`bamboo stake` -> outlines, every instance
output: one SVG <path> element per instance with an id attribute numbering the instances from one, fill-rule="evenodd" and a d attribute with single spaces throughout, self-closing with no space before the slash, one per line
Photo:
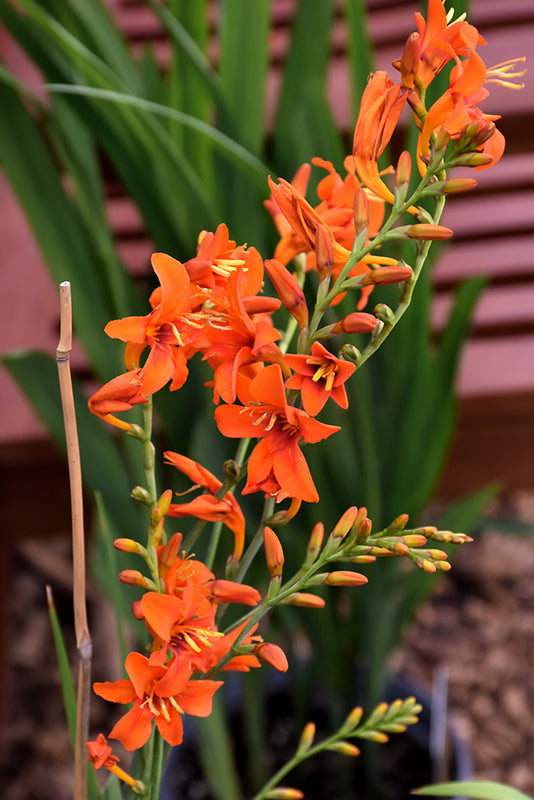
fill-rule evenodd
<path id="1" fill-rule="evenodd" d="M 70 355 L 72 347 L 72 322 L 71 289 L 69 282 L 65 281 L 60 284 L 60 337 L 56 353 L 67 449 L 71 503 L 73 562 L 73 596 L 75 631 L 79 662 L 78 669 L 76 734 L 74 756 L 74 800 L 87 800 L 87 765 L 84 744 L 88 739 L 89 719 L 90 681 L 92 650 L 92 643 L 88 628 L 85 595 L 85 556 L 82 485 L 81 470 L 76 420 L 70 368 Z"/>

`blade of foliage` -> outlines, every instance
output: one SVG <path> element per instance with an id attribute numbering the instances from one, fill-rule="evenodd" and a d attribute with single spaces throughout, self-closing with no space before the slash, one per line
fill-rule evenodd
<path id="1" fill-rule="evenodd" d="M 98 257 L 72 200 L 65 193 L 52 157 L 37 127 L 15 92 L 6 85 L 0 85 L 0 105 L 3 122 L 0 126 L 0 149 L 3 169 L 21 203 L 41 249 L 56 281 L 68 280 L 72 283 L 76 306 L 76 329 L 82 339 L 90 360 L 100 375 L 118 369 L 118 355 L 99 347 L 94 338 L 95 330 L 102 330 L 113 313 L 97 268 Z M 43 203 L 41 193 L 35 188 L 46 186 L 47 203 Z M 20 159 L 21 151 L 26 155 Z"/>
<path id="2" fill-rule="evenodd" d="M 241 796 L 238 779 L 227 728 L 224 710 L 220 695 L 214 695 L 212 713 L 206 718 L 198 721 L 196 728 L 199 736 L 200 754 L 204 773 L 207 777 L 213 792 L 217 800 L 235 800 Z M 220 765 L 225 765 L 221 771 Z"/>
<path id="3" fill-rule="evenodd" d="M 285 63 L 273 137 L 273 156 L 278 170 L 289 175 L 293 174 L 297 165 L 317 155 L 328 153 L 331 161 L 339 168 L 346 152 L 342 143 L 329 106 L 325 98 L 325 88 L 330 53 L 329 42 L 333 11 L 332 0 L 301 0 L 293 23 L 290 50 Z"/>
<path id="4" fill-rule="evenodd" d="M 368 28 L 368 16 L 366 4 L 363 0 L 346 0 L 345 10 L 347 30 L 348 52 L 350 68 L 351 90 L 351 106 L 354 111 L 354 118 L 356 118 L 359 107 L 361 97 L 367 83 L 368 77 L 374 68 L 374 54 Z"/>
<path id="5" fill-rule="evenodd" d="M 459 781 L 442 783 L 426 786 L 411 791 L 414 795 L 436 796 L 443 797 L 458 796 L 462 796 L 476 800 L 532 800 L 532 797 L 508 785 L 502 783 L 491 781 Z"/>

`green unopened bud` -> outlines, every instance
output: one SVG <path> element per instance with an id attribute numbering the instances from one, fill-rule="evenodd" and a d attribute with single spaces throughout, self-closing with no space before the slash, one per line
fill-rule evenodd
<path id="1" fill-rule="evenodd" d="M 452 166 L 462 166 L 475 167 L 488 166 L 494 161 L 493 156 L 480 152 L 465 154 L 454 158 Z"/>
<path id="2" fill-rule="evenodd" d="M 355 364 L 357 366 L 361 358 L 361 352 L 354 346 L 349 344 L 345 344 L 341 349 L 340 354 L 339 354 L 341 358 Z"/>
<path id="3" fill-rule="evenodd" d="M 152 505 L 153 499 L 150 494 L 145 488 L 140 486 L 136 486 L 131 492 L 131 496 L 132 498 L 150 506 Z"/>
<path id="4" fill-rule="evenodd" d="M 392 309 L 387 305 L 383 303 L 378 303 L 374 309 L 374 313 L 379 320 L 386 324 L 391 326 L 395 324 L 395 315 Z"/>
<path id="5" fill-rule="evenodd" d="M 113 546 L 118 550 L 122 552 L 130 553 L 135 554 L 146 554 L 146 549 L 136 541 L 126 538 L 118 538 L 113 542 Z"/>

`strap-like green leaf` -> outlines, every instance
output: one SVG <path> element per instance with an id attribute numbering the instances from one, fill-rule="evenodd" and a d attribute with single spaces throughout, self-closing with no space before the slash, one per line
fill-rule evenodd
<path id="1" fill-rule="evenodd" d="M 437 784 L 426 786 L 413 790 L 412 794 L 419 795 L 441 797 L 461 796 L 478 800 L 532 800 L 532 797 L 508 785 L 502 783 L 491 781 L 461 781 Z"/>

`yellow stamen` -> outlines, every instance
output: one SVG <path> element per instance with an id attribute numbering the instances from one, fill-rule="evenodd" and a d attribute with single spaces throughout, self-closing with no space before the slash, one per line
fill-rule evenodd
<path id="1" fill-rule="evenodd" d="M 486 83 L 495 83 L 511 89 L 520 89 L 524 88 L 524 83 L 515 83 L 508 79 L 521 77 L 526 74 L 527 70 L 511 71 L 514 70 L 517 62 L 523 62 L 527 60 L 524 56 L 497 64 L 487 70 Z"/>
<path id="2" fill-rule="evenodd" d="M 170 715 L 165 703 L 164 699 L 160 697 L 159 699 L 161 712 L 164 718 L 167 722 L 170 722 Z"/>

